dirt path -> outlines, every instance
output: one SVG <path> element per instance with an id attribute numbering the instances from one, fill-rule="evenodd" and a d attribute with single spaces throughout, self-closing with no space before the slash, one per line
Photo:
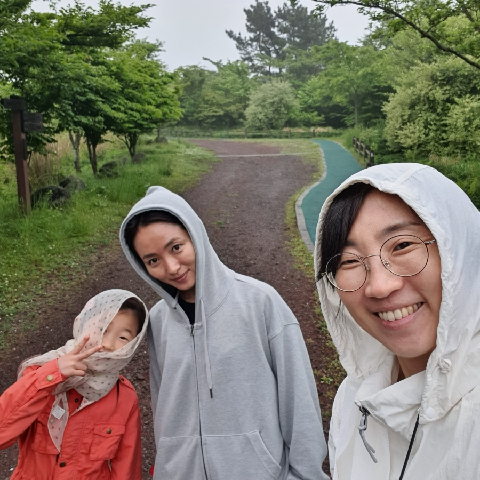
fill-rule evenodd
<path id="1" fill-rule="evenodd" d="M 314 311 L 316 285 L 299 270 L 294 268 L 294 261 L 285 243 L 288 239 L 284 220 L 286 203 L 297 190 L 309 184 L 316 167 L 303 162 L 301 156 L 263 156 L 281 152 L 278 148 L 255 143 L 203 140 L 196 140 L 196 144 L 212 150 L 220 155 L 230 155 L 218 164 L 194 187 L 184 193 L 184 197 L 192 206 L 204 222 L 213 246 L 224 263 L 240 273 L 255 277 L 274 286 L 286 301 L 299 320 L 308 347 L 313 369 L 317 372 L 326 372 L 330 349 L 321 336 L 317 326 L 318 319 Z M 125 288 L 137 293 L 151 307 L 157 300 L 156 294 L 139 279 L 124 259 L 120 247 L 104 252 L 98 252 L 95 270 L 75 291 L 66 289 L 60 293 L 53 287 L 45 294 L 45 301 L 38 307 L 41 329 L 23 337 L 16 348 L 1 359 L 0 394 L 13 382 L 19 362 L 24 358 L 64 344 L 71 336 L 72 321 L 87 300 L 100 291 L 111 288 Z M 150 478 L 147 472 L 154 459 L 154 444 L 148 386 L 148 360 L 145 346 L 124 372 L 137 389 L 141 405 L 143 428 L 144 479 Z M 0 452 L 0 480 L 7 480 L 16 462 L 16 446 Z M 332 393 L 326 384 L 317 382 L 322 410 L 330 412 Z M 257 154 L 262 156 L 242 156 Z"/>

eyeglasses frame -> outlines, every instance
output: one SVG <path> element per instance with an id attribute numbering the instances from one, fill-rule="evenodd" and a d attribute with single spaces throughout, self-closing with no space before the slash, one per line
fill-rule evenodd
<path id="1" fill-rule="evenodd" d="M 429 252 L 428 245 L 436 243 L 436 239 L 428 241 L 424 241 L 419 237 L 415 235 L 408 235 L 402 234 L 400 235 L 395 235 L 389 238 L 381 245 L 379 254 L 374 254 L 368 255 L 364 257 L 358 255 L 350 252 L 343 252 L 335 255 L 329 259 L 326 265 L 326 269 L 327 269 L 329 262 L 335 257 L 344 253 L 348 253 L 357 257 L 361 261 L 365 268 L 365 277 L 362 285 L 354 290 L 344 290 L 333 284 L 328 275 L 327 270 L 322 275 L 322 277 L 326 277 L 329 282 L 332 286 L 338 290 L 349 293 L 357 291 L 365 285 L 370 267 L 366 264 L 364 260 L 372 257 L 379 256 L 382 264 L 389 272 L 396 276 L 403 277 L 411 277 L 417 275 L 423 271 L 426 267 L 428 263 L 429 257 Z M 390 270 L 389 266 L 388 261 L 381 259 L 381 252 L 384 245 L 392 239 L 397 237 L 401 237 L 403 236 L 408 236 L 417 238 L 426 246 L 427 252 L 427 259 L 425 264 L 423 268 L 414 274 L 408 275 L 401 275 L 394 272 Z"/>

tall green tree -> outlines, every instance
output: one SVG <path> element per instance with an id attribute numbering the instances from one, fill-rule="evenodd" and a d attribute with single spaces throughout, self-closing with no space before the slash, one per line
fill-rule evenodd
<path id="1" fill-rule="evenodd" d="M 277 70 L 281 70 L 281 64 L 285 58 L 284 49 L 286 45 L 286 40 L 279 35 L 276 28 L 277 22 L 274 14 L 267 1 L 255 0 L 255 4 L 243 10 L 246 16 L 246 29 L 249 35 L 248 37 L 243 37 L 240 33 L 236 34 L 231 30 L 225 31 L 230 38 L 235 41 L 237 49 L 240 53 L 241 59 L 249 65 L 252 72 L 263 75 L 271 75 Z"/>
<path id="2" fill-rule="evenodd" d="M 350 4 L 357 5 L 360 11 L 368 15 L 374 21 L 386 21 L 392 33 L 407 28 L 411 28 L 430 41 L 441 51 L 454 55 L 471 66 L 480 69 L 480 2 L 476 0 L 348 0 L 311 0 L 318 4 L 317 11 L 322 14 L 325 6 L 330 6 Z M 458 28 L 452 28 L 452 22 L 456 24 Z M 293 0 L 296 4 L 299 0 Z"/>
<path id="3" fill-rule="evenodd" d="M 286 48 L 303 51 L 307 51 L 314 46 L 320 46 L 335 38 L 335 34 L 336 30 L 332 22 L 328 23 L 325 15 L 314 15 L 308 11 L 307 7 L 297 4 L 285 3 L 280 7 L 278 7 L 275 13 L 276 27 L 278 34 L 285 40 Z"/>
<path id="4" fill-rule="evenodd" d="M 234 40 L 243 61 L 249 65 L 252 73 L 263 75 L 281 75 L 287 68 L 286 61 L 293 72 L 295 61 L 302 57 L 302 53 L 307 51 L 316 45 L 321 45 L 334 38 L 335 30 L 332 21 L 328 24 L 324 14 L 314 15 L 309 13 L 306 7 L 289 3 L 285 3 L 273 13 L 267 1 L 256 0 L 254 4 L 244 10 L 246 17 L 246 29 L 249 35 L 245 37 L 230 30 L 226 31 L 227 35 Z"/>
<path id="5" fill-rule="evenodd" d="M 183 113 L 181 123 L 188 126 L 218 128 L 231 128 L 240 125 L 244 118 L 244 114 L 248 101 L 253 82 L 250 78 L 249 67 L 244 63 L 239 61 L 223 63 L 209 60 L 216 68 L 216 72 L 197 66 L 182 67 L 177 70 L 181 77 L 182 93 L 180 97 Z"/>
<path id="6" fill-rule="evenodd" d="M 112 77 L 119 86 L 121 94 L 116 105 L 116 116 L 112 118 L 112 124 L 108 128 L 126 144 L 132 160 L 136 152 L 136 148 L 140 135 L 152 131 L 157 125 L 178 119 L 181 114 L 179 98 L 180 88 L 176 75 L 166 71 L 163 65 L 158 59 L 158 54 L 161 50 L 161 43 L 151 43 L 144 40 L 134 42 L 119 50 L 112 53 L 111 60 L 108 65 Z"/>
<path id="7" fill-rule="evenodd" d="M 376 52 L 372 47 L 352 46 L 343 42 L 331 41 L 318 50 L 325 68 L 320 74 L 308 81 L 299 97 L 305 99 L 310 95 L 313 99 L 317 99 L 319 107 L 328 105 L 331 109 L 335 104 L 342 108 L 344 113 L 349 112 L 342 120 L 348 125 L 368 124 L 373 120 L 383 117 L 382 107 L 392 89 L 384 79 L 383 75 L 381 59 L 383 52 Z M 314 106 L 310 100 L 310 109 Z M 324 114 L 320 108 L 318 112 Z"/>

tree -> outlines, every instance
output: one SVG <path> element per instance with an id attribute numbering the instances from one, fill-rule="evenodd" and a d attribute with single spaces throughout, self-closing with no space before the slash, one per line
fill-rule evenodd
<path id="1" fill-rule="evenodd" d="M 246 27 L 249 37 L 243 37 L 240 33 L 236 34 L 231 30 L 226 31 L 227 35 L 235 41 L 237 49 L 240 53 L 241 59 L 249 65 L 252 72 L 264 75 L 271 75 L 276 67 L 281 71 L 276 62 L 282 62 L 285 58 L 284 49 L 286 42 L 276 31 L 276 19 L 267 1 L 255 0 L 255 4 L 244 10 L 246 17 Z"/>
<path id="2" fill-rule="evenodd" d="M 97 50 L 103 48 L 117 49 L 128 41 L 132 40 L 135 30 L 148 26 L 152 18 L 145 16 L 145 11 L 154 5 L 150 4 L 123 6 L 119 3 L 115 4 L 110 0 L 99 0 L 97 11 L 78 0 L 74 0 L 73 6 L 61 8 L 56 16 L 56 27 L 63 35 L 62 43 L 70 51 L 85 51 L 89 49 Z"/>
<path id="3" fill-rule="evenodd" d="M 227 35 L 236 42 L 237 48 L 241 55 L 242 60 L 248 64 L 252 72 L 263 75 L 282 74 L 287 67 L 285 62 L 290 58 L 289 65 L 291 69 L 302 52 L 306 52 L 315 45 L 321 45 L 334 38 L 335 30 L 332 23 L 328 24 L 325 15 L 311 15 L 306 7 L 286 3 L 273 13 L 267 1 L 256 0 L 255 4 L 244 10 L 246 17 L 246 28 L 250 36 L 245 37 L 230 30 L 226 31 Z"/>
<path id="4" fill-rule="evenodd" d="M 172 120 L 177 120 L 181 115 L 179 99 L 178 98 L 180 90 L 176 74 L 168 73 L 162 64 L 157 58 L 157 54 L 161 51 L 161 43 L 150 43 L 144 40 L 133 42 L 122 49 L 112 53 L 112 58 L 108 65 L 112 77 L 117 83 L 121 92 L 116 107 L 116 114 L 108 128 L 114 133 L 125 143 L 133 160 L 135 154 L 137 142 L 141 134 L 152 131 L 158 124 Z"/>
<path id="5" fill-rule="evenodd" d="M 478 133 L 479 124 L 478 117 L 480 101 L 480 80 L 476 71 L 457 58 L 445 57 L 431 63 L 417 65 L 403 75 L 395 93 L 384 107 L 387 116 L 385 134 L 391 148 L 405 150 L 414 158 L 417 154 L 428 155 L 433 152 L 454 154 L 463 153 L 477 154 L 480 141 Z"/>
<path id="6" fill-rule="evenodd" d="M 297 117 L 299 112 L 299 105 L 293 88 L 288 82 L 277 79 L 271 81 L 262 85 L 251 94 L 249 104 L 245 112 L 246 120 L 245 125 L 247 129 L 253 130 L 280 129 Z"/>
<path id="7" fill-rule="evenodd" d="M 303 51 L 307 51 L 314 46 L 320 46 L 335 38 L 335 34 L 336 30 L 331 21 L 328 25 L 326 15 L 312 15 L 305 6 L 285 3 L 275 11 L 276 26 L 278 33 L 286 42 L 286 48 Z"/>
<path id="8" fill-rule="evenodd" d="M 362 123 L 368 123 L 373 119 L 382 117 L 382 106 L 392 89 L 383 79 L 380 58 L 383 52 L 377 52 L 371 47 L 351 46 L 343 42 L 331 41 L 319 49 L 323 63 L 327 66 L 319 75 L 308 82 L 308 90 L 318 90 L 317 98 L 325 103 L 336 104 L 344 107 L 349 114 L 344 120 L 349 125 L 358 125 Z M 369 108 L 364 108 L 367 100 Z"/>
<path id="9" fill-rule="evenodd" d="M 480 70 L 480 2 L 476 0 L 340 0 L 311 0 L 319 4 L 316 9 L 319 13 L 323 12 L 325 6 L 330 6 L 350 4 L 357 5 L 362 13 L 368 14 L 373 21 L 387 21 L 392 34 L 402 29 L 410 27 L 417 31 L 421 36 L 428 39 L 441 51 L 454 55 L 475 68 Z M 451 28 L 452 22 L 456 23 L 459 28 Z M 299 0 L 293 0 L 295 4 Z"/>
<path id="10" fill-rule="evenodd" d="M 177 70 L 181 77 L 182 93 L 180 97 L 183 113 L 182 124 L 199 127 L 208 127 L 231 128 L 240 124 L 244 117 L 244 113 L 247 105 L 252 84 L 248 66 L 241 61 L 229 62 L 225 64 L 205 59 L 211 62 L 217 68 L 216 72 L 196 66 L 182 67 Z"/>

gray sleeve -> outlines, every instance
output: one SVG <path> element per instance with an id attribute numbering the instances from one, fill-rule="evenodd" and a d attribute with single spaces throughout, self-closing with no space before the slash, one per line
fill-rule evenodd
<path id="1" fill-rule="evenodd" d="M 152 408 L 154 418 L 157 407 L 158 397 L 161 381 L 161 373 L 158 365 L 158 361 L 155 346 L 154 337 L 151 325 L 149 323 L 147 333 L 148 348 L 150 368 L 150 388 Z"/>
<path id="2" fill-rule="evenodd" d="M 289 458 L 290 470 L 286 480 L 328 480 L 327 476 L 322 469 L 322 465 L 327 453 L 316 386 L 306 347 L 299 325 L 296 321 L 285 325 L 270 341 L 270 347 L 274 372 L 276 376 L 278 388 L 279 413 L 280 425 L 284 440 L 289 450 Z"/>

